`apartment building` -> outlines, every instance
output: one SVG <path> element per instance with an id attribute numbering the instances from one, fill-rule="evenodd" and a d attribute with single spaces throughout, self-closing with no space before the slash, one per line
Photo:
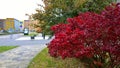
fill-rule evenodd
<path id="1" fill-rule="evenodd" d="M 19 32 L 20 30 L 20 23 L 22 23 L 18 20 L 13 18 L 6 18 L 4 26 L 4 29 L 9 32 Z"/>
<path id="2" fill-rule="evenodd" d="M 4 28 L 5 19 L 0 19 L 0 31 L 5 29 Z"/>
<path id="3" fill-rule="evenodd" d="M 24 20 L 23 24 L 23 28 L 27 28 L 31 31 L 36 30 L 35 25 L 39 24 L 38 23 L 38 21 L 36 20 Z"/>

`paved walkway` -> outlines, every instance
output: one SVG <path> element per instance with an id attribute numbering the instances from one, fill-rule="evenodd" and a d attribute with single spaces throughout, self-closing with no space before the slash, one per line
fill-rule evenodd
<path id="1" fill-rule="evenodd" d="M 34 45 L 32 46 L 21 46 L 19 47 L 8 51 L 0 54 L 0 68 L 27 68 L 28 65 L 33 58 L 34 57 L 43 49 L 47 46 L 45 45 Z"/>

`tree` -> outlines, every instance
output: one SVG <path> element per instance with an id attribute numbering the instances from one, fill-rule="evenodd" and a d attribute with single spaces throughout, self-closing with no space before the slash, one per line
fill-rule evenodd
<path id="1" fill-rule="evenodd" d="M 81 13 L 77 16 L 72 18 L 68 18 L 67 21 L 68 23 L 66 24 L 62 23 L 52 26 L 51 30 L 52 29 L 55 35 L 54 39 L 48 44 L 49 54 L 53 57 L 58 58 L 56 57 L 61 57 L 62 59 L 69 58 L 77 58 L 78 60 L 80 59 L 86 65 L 84 66 L 88 65 L 87 66 L 86 68 L 120 68 L 120 3 L 116 4 L 113 4 L 108 6 L 99 14 L 93 12 L 89 12 Z"/>
<path id="2" fill-rule="evenodd" d="M 40 26 L 45 33 L 51 34 L 51 32 L 50 27 L 56 24 L 64 22 L 65 23 L 66 23 L 66 19 L 69 17 L 73 17 L 78 15 L 79 13 L 89 11 L 93 11 L 99 13 L 104 7 L 105 6 L 111 3 L 112 2 L 114 2 L 114 0 L 43 0 L 43 1 L 45 5 L 46 6 L 40 5 L 43 9 L 35 10 L 38 12 L 32 16 L 34 17 L 32 18 L 39 20 L 41 25 L 42 26 Z"/>
<path id="3" fill-rule="evenodd" d="M 106 6 L 113 2 L 116 2 L 118 0 L 90 0 L 88 1 L 84 4 L 82 5 L 83 9 L 82 7 L 83 12 L 89 11 L 92 12 L 100 13 L 104 8 Z"/>

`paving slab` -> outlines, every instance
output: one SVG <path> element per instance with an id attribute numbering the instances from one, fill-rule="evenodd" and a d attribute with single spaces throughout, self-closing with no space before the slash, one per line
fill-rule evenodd
<path id="1" fill-rule="evenodd" d="M 0 53 L 0 68 L 27 68 L 28 65 L 33 58 L 42 50 L 47 46 L 45 45 L 35 45 L 31 46 L 27 45 L 25 46 L 21 46 L 11 50 L 7 51 L 3 53 Z"/>

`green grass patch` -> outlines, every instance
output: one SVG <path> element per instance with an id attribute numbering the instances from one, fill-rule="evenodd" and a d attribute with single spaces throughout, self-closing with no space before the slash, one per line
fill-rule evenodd
<path id="1" fill-rule="evenodd" d="M 37 36 L 39 34 L 35 32 L 31 32 L 30 31 L 29 36 Z"/>
<path id="2" fill-rule="evenodd" d="M 13 32 L 15 33 L 0 33 L 0 36 L 8 35 L 13 34 L 19 34 L 21 33 L 17 33 Z"/>
<path id="3" fill-rule="evenodd" d="M 48 49 L 46 48 L 42 51 L 35 57 L 33 59 L 30 63 L 28 67 L 29 68 L 85 68 L 81 62 L 77 59 L 72 58 L 68 58 L 64 59 L 64 60 L 59 57 L 60 58 L 55 58 L 51 57 L 48 53 Z"/>
<path id="4" fill-rule="evenodd" d="M 17 46 L 0 46 L 0 53 L 7 51 L 14 48 L 19 47 Z"/>

